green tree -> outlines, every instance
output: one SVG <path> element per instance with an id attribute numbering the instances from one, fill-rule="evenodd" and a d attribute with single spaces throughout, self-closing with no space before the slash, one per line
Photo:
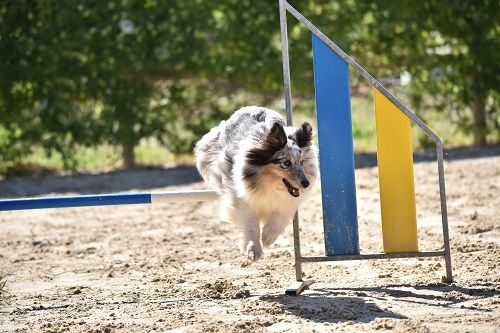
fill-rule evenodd
<path id="1" fill-rule="evenodd" d="M 180 140 L 183 131 L 206 131 L 192 115 L 207 120 L 204 114 L 208 113 L 220 118 L 223 112 L 216 99 L 233 94 L 243 87 L 274 94 L 279 86 L 279 51 L 270 41 L 277 30 L 277 4 L 271 2 L 235 1 L 134 1 L 130 0 L 102 1 L 75 1 L 72 6 L 54 0 L 1 2 L 0 9 L 0 133 L 2 160 L 12 160 L 30 152 L 33 147 L 40 146 L 49 151 L 60 151 L 68 161 L 77 145 L 94 145 L 106 142 L 122 146 L 124 165 L 131 166 L 135 164 L 133 149 L 142 138 L 156 137 L 175 152 L 191 149 L 194 138 Z M 202 102 L 197 107 L 192 101 Z M 183 127 L 172 125 L 181 122 Z M 208 120 L 206 127 L 214 123 Z M 208 105 L 216 110 L 207 110 Z"/>
<path id="2" fill-rule="evenodd" d="M 428 0 L 422 1 L 410 0 L 398 1 L 386 0 L 376 1 L 347 0 L 343 1 L 289 1 L 294 6 L 336 43 L 376 77 L 397 77 L 406 72 L 412 76 L 411 84 L 406 88 L 419 114 L 426 116 L 422 109 L 435 109 L 443 112 L 443 116 L 456 121 L 463 131 L 472 134 L 475 145 L 484 145 L 488 134 L 492 134 L 494 140 L 500 141 L 500 13 L 498 1 L 490 0 L 465 1 L 461 0 Z M 289 19 L 289 32 L 292 70 L 298 72 L 300 77 L 308 79 L 293 83 L 296 92 L 306 91 L 304 83 L 310 85 L 310 34 L 306 29 L 298 29 L 296 19 Z"/>
<path id="3" fill-rule="evenodd" d="M 267 104 L 282 93 L 281 50 L 277 1 L 228 0 L 212 1 L 165 1 L 153 0 L 75 1 L 70 4 L 55 0 L 0 1 L 0 162 L 17 161 L 37 147 L 62 153 L 69 167 L 74 150 L 81 145 L 90 146 L 108 143 L 122 147 L 124 166 L 133 166 L 135 162 L 133 148 L 144 138 L 154 137 L 175 153 L 189 151 L 197 138 L 239 104 L 249 101 L 240 98 L 240 90 L 260 97 L 249 102 L 255 104 Z M 455 109 L 465 130 L 471 129 L 477 144 L 485 143 L 486 132 L 499 131 L 499 17 L 498 4 L 491 0 L 465 1 L 453 0 L 399 1 L 335 1 L 289 1 L 328 35 L 378 77 L 409 72 L 413 78 L 411 88 L 417 101 L 419 96 L 431 95 L 435 107 Z M 310 35 L 295 19 L 289 18 L 293 92 L 312 98 L 311 55 Z M 473 111 L 470 120 L 465 107 Z"/>
<path id="4" fill-rule="evenodd" d="M 376 73 L 382 73 L 378 68 L 385 67 L 391 70 L 393 75 L 408 71 L 412 77 L 411 91 L 417 106 L 423 107 L 423 96 L 431 95 L 430 104 L 440 110 L 453 110 L 463 130 L 467 132 L 472 132 L 475 145 L 485 145 L 488 133 L 496 134 L 496 140 L 500 140 L 500 13 L 498 1 L 490 0 L 465 1 L 459 0 L 435 0 L 417 1 L 413 0 L 399 1 L 382 0 L 369 2 L 360 1 L 357 17 L 363 25 L 364 32 L 359 39 L 352 41 L 357 47 L 356 55 Z"/>

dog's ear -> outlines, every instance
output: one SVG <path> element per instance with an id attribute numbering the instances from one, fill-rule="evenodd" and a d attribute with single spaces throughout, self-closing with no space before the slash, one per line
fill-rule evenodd
<path id="1" fill-rule="evenodd" d="M 311 145 L 312 135 L 312 127 L 308 122 L 304 122 L 298 130 L 293 134 L 293 138 L 297 143 L 300 148 L 303 148 Z"/>
<path id="2" fill-rule="evenodd" d="M 275 122 L 269 132 L 266 138 L 266 143 L 270 145 L 270 146 L 274 148 L 279 149 L 283 148 L 286 144 L 287 140 L 287 137 L 285 132 L 281 124 L 277 122 Z"/>

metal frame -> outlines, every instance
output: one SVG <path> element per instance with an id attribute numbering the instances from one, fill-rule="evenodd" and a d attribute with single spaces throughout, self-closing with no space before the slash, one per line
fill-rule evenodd
<path id="1" fill-rule="evenodd" d="M 285 294 L 296 295 L 313 282 L 303 280 L 301 263 L 306 262 L 319 262 L 349 260 L 380 259 L 441 256 L 445 258 L 446 268 L 446 282 L 450 283 L 453 281 L 449 240 L 445 185 L 443 159 L 443 147 L 440 138 L 419 118 L 415 114 L 393 95 L 378 81 L 315 26 L 285 0 L 279 0 L 280 25 L 281 31 L 282 53 L 284 88 L 287 123 L 290 127 L 293 123 L 292 118 L 291 89 L 288 43 L 287 20 L 287 11 L 305 26 L 308 30 L 319 38 L 345 61 L 350 65 L 374 87 L 388 99 L 415 124 L 419 127 L 435 142 L 438 166 L 442 224 L 444 244 L 444 251 L 405 253 L 349 255 L 317 257 L 305 257 L 301 255 L 298 214 L 295 215 L 293 222 L 295 264 L 296 280 L 287 290 Z"/>

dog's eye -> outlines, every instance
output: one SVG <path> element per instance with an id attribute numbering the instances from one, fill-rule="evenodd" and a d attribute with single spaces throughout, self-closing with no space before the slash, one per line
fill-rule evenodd
<path id="1" fill-rule="evenodd" d="M 284 162 L 284 164 L 286 167 L 290 167 L 291 166 L 291 162 L 292 161 L 288 160 Z"/>

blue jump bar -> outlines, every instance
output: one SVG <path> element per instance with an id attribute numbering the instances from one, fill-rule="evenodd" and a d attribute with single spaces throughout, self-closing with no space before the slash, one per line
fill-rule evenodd
<path id="1" fill-rule="evenodd" d="M 324 231 L 326 256 L 359 254 L 359 241 L 358 230 L 353 145 L 348 68 L 348 64 L 313 33 L 312 37 L 316 104 L 319 148 Z"/>
<path id="2" fill-rule="evenodd" d="M 21 210 L 35 209 L 58 208 L 74 207 L 95 206 L 120 205 L 141 204 L 151 204 L 151 193 L 140 193 L 138 194 L 112 194 L 90 195 L 55 197 L 50 197 L 14 199 L 10 199 L 0 200 L 0 211 Z"/>

